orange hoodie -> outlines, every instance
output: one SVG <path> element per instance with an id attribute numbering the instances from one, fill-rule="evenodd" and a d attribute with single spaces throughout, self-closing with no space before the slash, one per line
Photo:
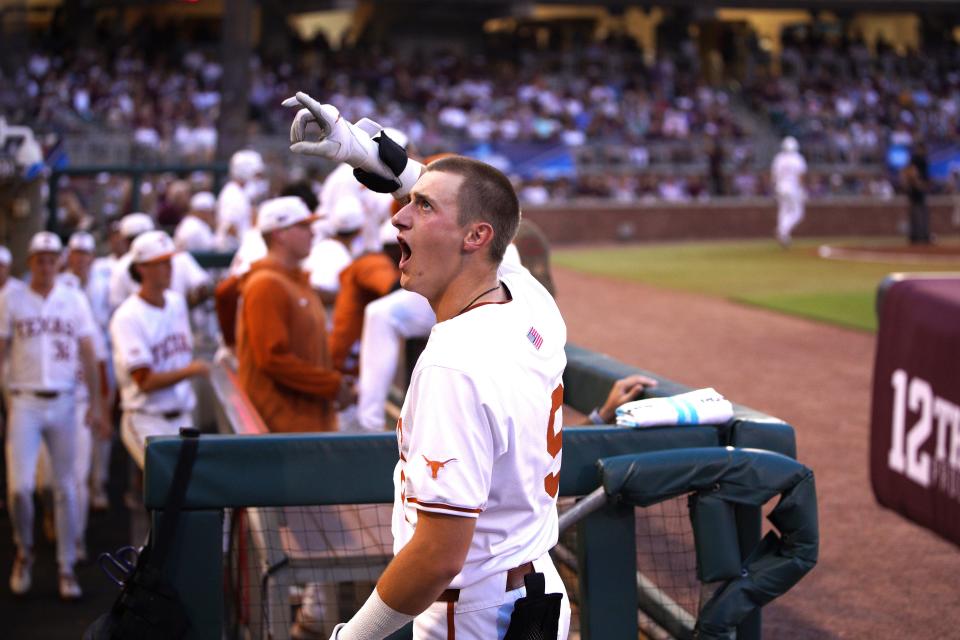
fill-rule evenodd
<path id="1" fill-rule="evenodd" d="M 304 272 L 287 269 L 268 257 L 253 264 L 240 285 L 241 301 L 237 324 L 238 375 L 241 385 L 269 429 L 278 432 L 332 431 L 336 429 L 336 416 L 332 401 L 337 395 L 341 381 L 341 374 L 332 368 L 327 348 L 325 313 L 317 295 L 312 289 Z"/>
<path id="2" fill-rule="evenodd" d="M 389 293 L 398 283 L 399 271 L 395 261 L 382 252 L 363 254 L 345 268 L 340 275 L 340 287 L 334 305 L 331 334 L 329 338 L 329 348 L 333 365 L 338 370 L 343 370 L 352 345 L 361 338 L 365 306 L 370 302 Z"/>

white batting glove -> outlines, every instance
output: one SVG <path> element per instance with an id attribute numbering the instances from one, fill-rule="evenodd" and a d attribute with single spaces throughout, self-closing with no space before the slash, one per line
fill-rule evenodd
<path id="1" fill-rule="evenodd" d="M 282 105 L 286 107 L 302 106 L 295 116 L 290 129 L 291 151 L 298 153 L 323 157 L 338 162 L 345 162 L 355 168 L 378 174 L 385 178 L 395 179 L 395 174 L 379 159 L 378 146 L 371 138 L 371 131 L 379 132 L 382 127 L 366 119 L 355 125 L 343 118 L 335 106 L 327 104 L 321 104 L 306 93 L 297 92 L 296 96 L 284 100 Z M 320 127 L 320 133 L 316 141 L 305 140 L 307 124 L 314 122 Z"/>
<path id="2" fill-rule="evenodd" d="M 385 136 L 382 126 L 366 117 L 353 124 L 347 121 L 333 105 L 319 103 L 306 93 L 298 92 L 295 97 L 284 100 L 282 105 L 286 107 L 304 106 L 295 116 L 290 130 L 291 150 L 297 153 L 324 157 L 337 162 L 345 162 L 353 167 L 358 180 L 372 190 L 383 193 L 392 193 L 395 198 L 400 199 L 407 195 L 420 176 L 423 166 L 418 162 L 408 158 L 404 149 Z M 321 130 L 316 141 L 305 141 L 307 125 L 312 122 L 317 123 Z"/>

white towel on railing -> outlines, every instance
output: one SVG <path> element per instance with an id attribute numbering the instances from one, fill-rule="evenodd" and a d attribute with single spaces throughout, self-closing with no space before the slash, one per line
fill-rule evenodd
<path id="1" fill-rule="evenodd" d="M 667 397 L 643 399 L 626 403 L 616 409 L 616 424 L 620 426 L 639 427 L 677 425 L 722 424 L 733 418 L 733 405 L 713 388 L 705 388 L 682 394 Z"/>

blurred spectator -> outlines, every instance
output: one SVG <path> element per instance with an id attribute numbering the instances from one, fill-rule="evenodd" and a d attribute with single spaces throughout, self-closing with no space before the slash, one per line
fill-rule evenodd
<path id="1" fill-rule="evenodd" d="M 213 251 L 215 247 L 215 241 L 213 229 L 215 222 L 215 212 L 216 200 L 211 192 L 198 192 L 191 197 L 187 213 L 178 224 L 174 236 L 174 242 L 178 251 L 199 252 Z"/>

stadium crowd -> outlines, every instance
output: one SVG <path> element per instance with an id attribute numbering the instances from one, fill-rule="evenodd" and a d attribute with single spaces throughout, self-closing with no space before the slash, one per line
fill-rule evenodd
<path id="1" fill-rule="evenodd" d="M 781 74 L 760 72 L 756 80 L 745 87 L 745 94 L 755 110 L 767 114 L 776 126 L 797 138 L 809 158 L 820 162 L 862 164 L 883 164 L 888 145 L 910 147 L 914 143 L 936 141 L 947 144 L 960 142 L 960 47 L 955 43 L 900 54 L 881 37 L 872 53 L 860 37 L 824 38 L 812 32 L 803 38 L 786 37 L 780 60 Z"/>
<path id="2" fill-rule="evenodd" d="M 768 174 L 748 133 L 751 117 L 735 109 L 729 92 L 707 84 L 694 41 L 684 40 L 652 62 L 631 38 L 613 36 L 570 49 L 539 49 L 529 41 L 503 41 L 504 35 L 493 36 L 484 51 L 471 54 L 401 51 L 366 45 L 331 49 L 321 37 L 307 44 L 290 35 L 291 54 L 281 60 L 252 56 L 249 104 L 251 132 L 271 136 L 283 135 L 288 122 L 280 102 L 299 85 L 325 97 L 352 120 L 373 115 L 382 123 L 406 132 L 423 153 L 493 149 L 514 145 L 544 145 L 568 150 L 576 169 L 562 176 L 535 172 L 517 180 L 528 202 L 568 198 L 683 201 L 720 195 L 767 196 L 772 193 Z M 778 73 L 768 64 L 756 64 L 741 93 L 759 123 L 769 118 L 772 132 L 796 137 L 811 165 L 810 196 L 854 195 L 890 196 L 899 185 L 886 171 L 886 150 L 892 145 L 909 146 L 917 140 L 954 142 L 960 137 L 960 48 L 953 46 L 900 54 L 881 39 L 873 53 L 858 38 L 796 38 L 787 32 Z M 210 161 L 216 148 L 223 73 L 218 50 L 204 45 L 203 37 L 179 38 L 174 49 L 154 45 L 169 38 L 168 30 L 145 22 L 128 34 L 106 34 L 95 49 L 55 41 L 32 52 L 26 65 L 9 77 L 0 77 L 0 114 L 62 136 L 111 131 L 131 136 L 140 157 L 193 162 Z M 955 190 L 950 183 L 933 184 L 934 191 Z"/>

